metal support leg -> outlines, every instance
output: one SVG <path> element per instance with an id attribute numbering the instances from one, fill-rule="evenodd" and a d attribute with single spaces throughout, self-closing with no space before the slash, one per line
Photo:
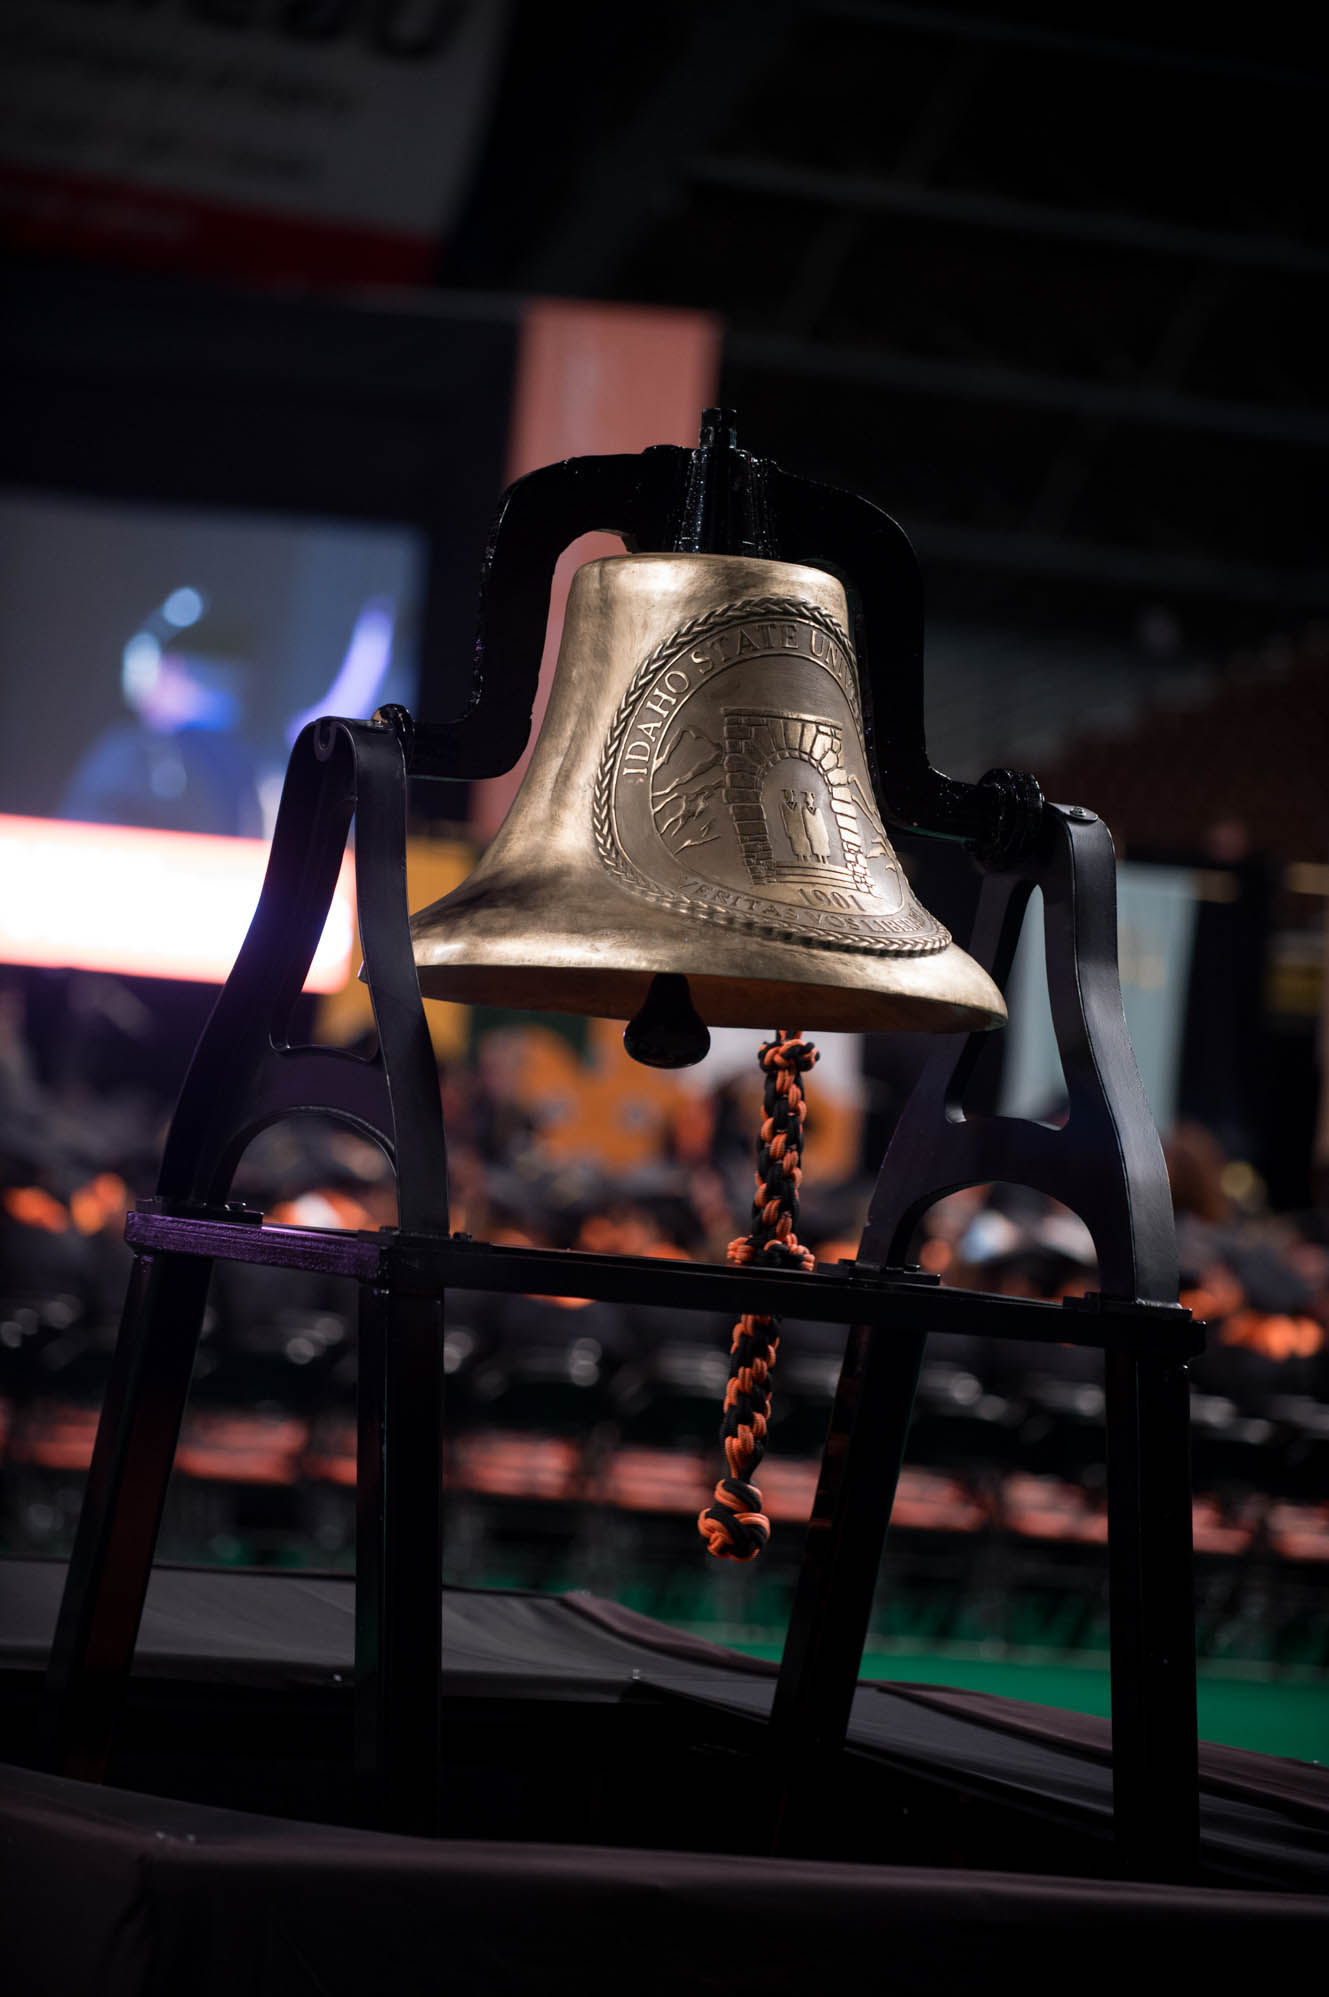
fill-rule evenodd
<path id="1" fill-rule="evenodd" d="M 807 1814 L 826 1763 L 839 1755 L 845 1741 L 881 1560 L 909 1428 L 926 1335 L 887 1333 L 860 1325 L 850 1331 L 781 1664 L 772 1715 L 772 1746 L 785 1788 L 776 1808 L 779 1850 L 796 1846 L 800 1821 L 816 1826 L 815 1804 Z"/>
<path id="2" fill-rule="evenodd" d="M 1193 1876 L 1198 1852 L 1198 1787 L 1188 1395 L 1185 1366 L 1117 1350 L 1106 1354 L 1114 1824 L 1124 1871 L 1139 1878 L 1183 1880 Z"/>
<path id="3" fill-rule="evenodd" d="M 367 1287 L 361 1291 L 358 1392 L 359 1413 L 356 1560 L 356 1774 L 362 1822 L 378 1827 L 429 1836 L 438 1828 L 441 1744 L 440 1693 L 441 1668 L 443 1307 L 441 1299 Z"/>
<path id="4" fill-rule="evenodd" d="M 205 1257 L 158 1253 L 137 1257 L 127 1294 L 48 1668 L 43 1726 L 47 1765 L 81 1779 L 102 1780 L 128 1678 L 205 1308 L 211 1264 Z"/>
<path id="5" fill-rule="evenodd" d="M 1144 1569 L 1143 1575 L 1145 1716 L 1149 1751 L 1155 1778 L 1151 1867 L 1156 1876 L 1177 1879 L 1192 1878 L 1198 1861 L 1198 1770 L 1189 1387 L 1186 1365 L 1143 1355 L 1138 1362 Z"/>
<path id="6" fill-rule="evenodd" d="M 1125 1870 L 1135 1869 L 1148 1839 L 1150 1804 L 1150 1773 L 1144 1715 L 1142 1660 L 1143 1654 L 1142 1543 L 1140 1476 L 1140 1431 L 1137 1385 L 1138 1361 L 1129 1351 L 1108 1351 L 1105 1356 L 1105 1406 L 1108 1483 L 1108 1529 L 1113 1798 L 1114 1827 Z"/>

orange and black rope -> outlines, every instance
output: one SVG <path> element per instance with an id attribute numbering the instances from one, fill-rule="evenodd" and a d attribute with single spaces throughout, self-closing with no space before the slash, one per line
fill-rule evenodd
<path id="1" fill-rule="evenodd" d="M 739 1265 L 761 1260 L 765 1266 L 811 1270 L 815 1260 L 796 1235 L 806 1105 L 800 1078 L 817 1062 L 817 1050 L 796 1031 L 777 1029 L 775 1040 L 762 1046 L 758 1058 L 765 1076 L 764 1118 L 757 1150 L 756 1192 L 751 1233 L 729 1244 L 728 1260 Z M 699 1514 L 698 1526 L 710 1553 L 723 1558 L 751 1561 L 769 1541 L 770 1522 L 763 1512 L 761 1492 L 751 1479 L 763 1456 L 770 1411 L 770 1377 L 778 1347 L 776 1318 L 747 1313 L 735 1324 L 731 1344 L 731 1364 L 721 1433 L 729 1473 L 715 1487 L 714 1502 Z"/>

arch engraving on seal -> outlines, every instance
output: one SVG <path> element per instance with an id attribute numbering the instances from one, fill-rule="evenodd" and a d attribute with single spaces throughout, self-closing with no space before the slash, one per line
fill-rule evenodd
<path id="1" fill-rule="evenodd" d="M 857 675 L 847 634 L 826 611 L 795 598 L 761 598 L 722 607 L 680 628 L 639 666 L 612 723 L 597 770 L 593 814 L 597 857 L 622 887 L 672 911 L 783 940 L 894 955 L 931 954 L 950 943 L 949 933 L 914 899 L 878 816 L 863 744 Z"/>

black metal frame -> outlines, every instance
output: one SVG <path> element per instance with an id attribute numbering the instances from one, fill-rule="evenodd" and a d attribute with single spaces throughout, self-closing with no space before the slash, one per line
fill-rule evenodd
<path id="1" fill-rule="evenodd" d="M 1106 831 L 1089 812 L 1044 806 L 1033 780 L 998 771 L 978 786 L 956 785 L 929 766 L 922 734 L 921 586 L 904 534 L 869 503 L 810 484 L 737 450 L 726 418 L 709 411 L 701 447 L 546 467 L 512 490 L 490 546 L 473 703 L 454 729 L 418 729 L 401 709 L 374 723 L 319 721 L 294 746 L 259 909 L 190 1068 L 166 1147 L 157 1195 L 128 1218 L 135 1263 L 53 1647 L 46 1705 L 48 1757 L 68 1774 L 101 1777 L 132 1660 L 214 1258 L 341 1272 L 361 1285 L 356 1611 L 357 1759 L 364 1821 L 427 1833 L 438 1819 L 443 1301 L 448 1288 L 525 1291 L 788 1314 L 851 1326 L 770 1731 L 785 1797 L 783 1842 L 797 1846 L 819 1767 L 842 1748 L 926 1335 L 933 1329 L 1099 1346 L 1107 1367 L 1115 1827 L 1124 1871 L 1181 1878 L 1193 1869 L 1198 1838 L 1186 1364 L 1201 1336 L 1179 1304 L 1166 1173 L 1125 1030 L 1116 970 L 1114 860 Z M 609 526 L 636 543 L 788 555 L 857 576 L 856 634 L 879 721 L 870 749 L 879 797 L 891 818 L 972 843 L 990 864 L 971 949 L 1004 982 L 1032 888 L 1044 893 L 1049 987 L 1071 1104 L 1065 1129 L 962 1113 L 980 1038 L 938 1043 L 885 1159 L 858 1261 L 808 1276 L 489 1245 L 449 1234 L 442 1106 L 411 953 L 405 887 L 406 773 L 474 775 L 508 768 L 526 742 L 551 572 L 561 548 L 588 528 Z M 948 1291 L 905 1261 L 916 1221 L 947 1190 L 996 1178 L 1044 1188 L 1083 1214 L 1097 1245 L 1105 1294 L 1058 1305 Z M 334 1114 L 375 1139 L 395 1164 L 400 1224 L 372 1235 L 272 1227 L 225 1199 L 244 1145 L 274 1118 L 303 1108 Z M 352 816 L 362 941 L 381 1048 L 374 1060 L 288 1045 L 287 1026 L 329 907 Z M 505 658 L 500 698 L 483 675 L 488 650 Z"/>
<path id="2" fill-rule="evenodd" d="M 1162 1150 L 1136 1068 L 1122 1008 L 1116 953 L 1115 860 L 1108 831 L 1091 811 L 1048 805 L 1042 847 L 983 883 L 970 948 L 1002 987 L 1008 979 L 1028 900 L 1036 886 L 1044 897 L 1047 986 L 1068 1097 L 1067 1121 L 1057 1129 L 1023 1119 L 965 1116 L 964 1093 L 983 1048 L 982 1035 L 940 1040 L 903 1111 L 882 1165 L 860 1249 L 860 1261 L 900 1269 L 925 1210 L 952 1190 L 992 1182 L 1018 1183 L 1057 1198 L 1083 1218 L 1094 1240 L 1103 1292 L 1065 1300 L 1066 1343 L 1102 1345 L 1105 1351 L 1115 1828 L 1124 1861 L 1143 1876 L 1186 1876 L 1199 1839 L 1187 1361 L 1203 1340 L 1180 1303 L 1171 1195 Z M 914 1325 L 889 1340 L 867 1319 L 849 1333 L 772 1719 L 791 1747 L 790 1801 L 796 1814 L 826 1750 L 843 1738 L 924 1354 L 927 1319 L 918 1306 Z M 962 1325 L 971 1335 L 1002 1336 L 1001 1298 L 972 1296 Z"/>
<path id="3" fill-rule="evenodd" d="M 242 1259 L 269 1260 L 260 1214 L 225 1202 L 236 1166 L 253 1136 L 283 1116 L 311 1109 L 343 1121 L 377 1143 L 395 1166 L 400 1227 L 422 1238 L 448 1238 L 447 1161 L 438 1079 L 411 951 L 406 890 L 406 775 L 399 743 L 387 727 L 326 718 L 305 728 L 292 751 L 258 910 L 191 1063 L 166 1143 L 156 1194 L 130 1219 L 179 1220 L 179 1230 L 137 1247 L 52 1650 L 45 1721 L 48 1757 L 67 1772 L 100 1779 L 129 1671 L 202 1323 L 213 1252 L 199 1249 L 199 1226 L 237 1238 Z M 420 1572 L 441 1574 L 443 1297 L 376 1271 L 361 1287 L 358 1406 L 357 1597 L 357 1762 L 368 1816 L 379 1815 L 378 1791 L 393 1795 L 386 1813 L 402 1828 L 428 1829 L 436 1813 L 412 1770 L 437 1767 L 440 1630 L 436 1593 L 411 1582 Z M 353 818 L 359 920 L 379 1044 L 371 1059 L 289 1043 L 290 1019 L 323 931 Z"/>

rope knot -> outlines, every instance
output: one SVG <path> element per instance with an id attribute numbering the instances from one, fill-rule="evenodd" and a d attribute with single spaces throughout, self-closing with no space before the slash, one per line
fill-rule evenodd
<path id="1" fill-rule="evenodd" d="M 803 1040 L 799 1034 L 787 1035 L 781 1030 L 777 1030 L 777 1040 L 762 1044 L 757 1057 L 760 1065 L 767 1071 L 775 1070 L 798 1074 L 806 1072 L 816 1065 L 820 1055 L 814 1043 Z"/>
<path id="2" fill-rule="evenodd" d="M 761 1491 L 751 1483 L 733 1477 L 723 1479 L 715 1485 L 714 1502 L 699 1513 L 698 1529 L 707 1542 L 708 1551 L 717 1557 L 746 1561 L 753 1559 L 769 1541 L 771 1521 L 761 1510 Z"/>
<path id="3" fill-rule="evenodd" d="M 815 1258 L 811 1250 L 806 1247 L 791 1233 L 788 1237 L 774 1239 L 766 1243 L 761 1251 L 761 1258 L 768 1266 L 798 1270 L 805 1273 L 812 1273 L 815 1268 Z"/>

